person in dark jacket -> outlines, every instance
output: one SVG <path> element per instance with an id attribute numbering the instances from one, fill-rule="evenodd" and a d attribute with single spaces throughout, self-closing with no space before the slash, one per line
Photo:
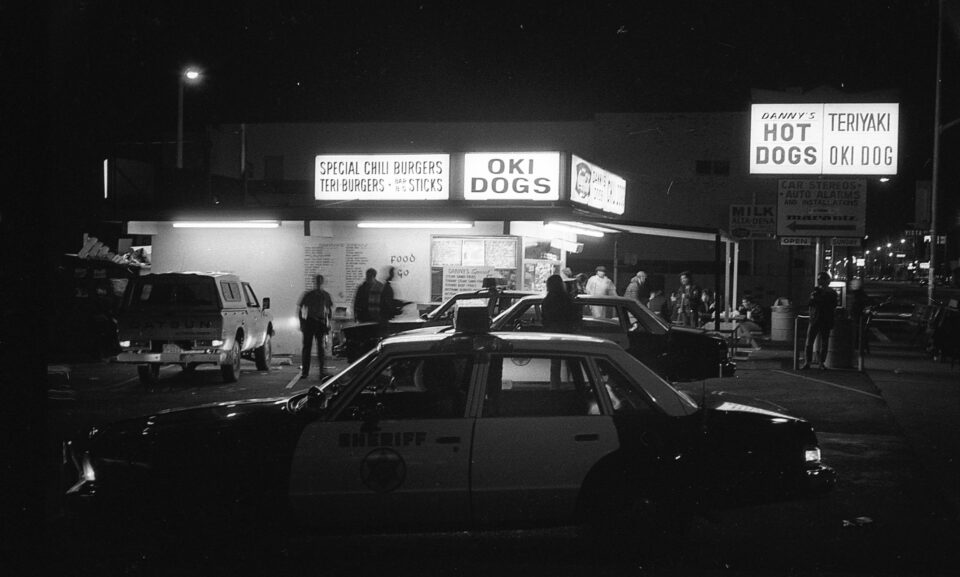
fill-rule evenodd
<path id="1" fill-rule="evenodd" d="M 377 272 L 375 268 L 368 268 L 365 273 L 366 277 L 365 281 L 358 288 L 354 300 L 354 311 L 355 317 L 358 322 L 378 322 L 380 319 L 380 299 L 384 284 L 376 280 Z"/>
<path id="2" fill-rule="evenodd" d="M 815 341 L 819 338 L 818 357 L 820 369 L 826 369 L 825 362 L 829 341 L 830 332 L 833 328 L 838 299 L 836 292 L 829 287 L 831 276 L 825 272 L 821 272 L 817 278 L 817 285 L 811 293 L 808 304 L 809 318 L 809 324 L 805 346 L 805 357 L 800 369 L 809 369 Z"/>
<path id="3" fill-rule="evenodd" d="M 567 291 L 561 276 L 556 274 L 549 276 L 546 283 L 547 293 L 541 305 L 544 332 L 557 332 L 572 333 L 578 330 L 582 318 L 581 313 L 581 307 Z"/>
<path id="4" fill-rule="evenodd" d="M 546 280 L 547 293 L 543 300 L 541 307 L 543 331 L 547 332 L 568 333 L 576 333 L 579 329 L 582 320 L 581 309 L 574 298 L 567 291 L 561 276 L 554 273 Z M 551 359 L 551 386 L 559 387 L 561 380 L 561 359 Z M 581 380 L 575 371 L 573 376 L 579 386 Z"/>

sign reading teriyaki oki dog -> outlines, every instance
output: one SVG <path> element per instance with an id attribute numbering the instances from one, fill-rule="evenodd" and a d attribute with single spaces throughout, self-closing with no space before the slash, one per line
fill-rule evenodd
<path id="1" fill-rule="evenodd" d="M 818 104 L 753 104 L 751 114 L 750 174 L 892 175 L 897 173 L 898 151 L 899 105 L 895 103 L 822 103 Z"/>

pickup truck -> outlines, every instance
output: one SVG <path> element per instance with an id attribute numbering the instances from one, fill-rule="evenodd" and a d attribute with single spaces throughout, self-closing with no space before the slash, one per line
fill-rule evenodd
<path id="1" fill-rule="evenodd" d="M 118 319 L 118 336 L 121 351 L 116 358 L 116 362 L 137 364 L 140 381 L 147 385 L 157 383 L 160 367 L 165 364 L 178 364 L 186 371 L 191 371 L 199 364 L 210 363 L 219 365 L 224 382 L 236 382 L 240 375 L 241 357 L 252 357 L 258 370 L 269 370 L 272 354 L 271 340 L 274 333 L 269 298 L 259 301 L 249 282 L 241 281 L 236 274 L 215 272 L 182 272 L 144 275 L 131 280 L 125 292 Z"/>

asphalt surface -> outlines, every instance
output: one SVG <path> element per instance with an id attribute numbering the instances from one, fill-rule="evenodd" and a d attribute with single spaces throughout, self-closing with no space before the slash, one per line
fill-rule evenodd
<path id="1" fill-rule="evenodd" d="M 308 571 L 327 574 L 456 575 L 953 575 L 960 564 L 960 426 L 960 365 L 927 359 L 915 344 L 895 338 L 873 343 L 862 372 L 855 369 L 793 371 L 792 344 L 760 340 L 761 349 L 739 361 L 737 377 L 681 385 L 694 397 L 709 391 L 721 390 L 770 402 L 813 423 L 821 443 L 824 461 L 839 472 L 838 486 L 824 497 L 723 511 L 697 520 L 676 547 L 650 553 L 600 551 L 585 543 L 576 529 L 359 536 L 286 535 L 278 553 L 247 549 L 223 555 L 208 550 L 199 556 L 168 550 L 121 546 L 95 558 L 77 547 L 77 529 L 59 525 L 55 479 L 50 479 L 51 502 L 48 507 L 51 548 L 45 560 L 48 569 L 66 574 L 182 575 L 187 574 L 302 574 Z M 279 358 L 270 372 L 245 374 L 239 386 L 222 385 L 216 372 L 201 372 L 188 380 L 171 370 L 157 389 L 143 389 L 129 368 L 102 363 L 51 366 L 48 420 L 48 456 L 54 459 L 59 436 L 74 433 L 93 422 L 175 406 L 232 398 L 290 394 L 318 381 L 298 379 L 298 359 Z M 327 366 L 332 371 L 346 364 L 336 360 Z M 71 373 L 68 382 L 57 370 Z"/>

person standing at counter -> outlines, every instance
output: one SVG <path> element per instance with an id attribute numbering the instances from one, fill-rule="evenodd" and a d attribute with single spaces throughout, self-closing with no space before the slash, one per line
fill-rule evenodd
<path id="1" fill-rule="evenodd" d="M 596 267 L 596 273 L 588 279 L 586 286 L 586 293 L 592 296 L 617 296 L 616 288 L 612 280 L 606 276 L 606 269 L 603 265 Z M 599 306 L 592 306 L 592 315 L 596 318 L 608 318 L 611 312 L 611 307 Z"/>
<path id="2" fill-rule="evenodd" d="M 302 294 L 297 304 L 297 313 L 302 334 L 302 353 L 301 376 L 304 379 L 308 377 L 311 363 L 312 346 L 315 339 L 317 344 L 317 353 L 320 377 L 323 378 L 325 357 L 324 340 L 330 329 L 329 321 L 332 310 L 332 300 L 328 292 L 323 289 L 324 276 L 318 274 L 315 278 L 315 288 Z"/>
<path id="3" fill-rule="evenodd" d="M 638 270 L 633 278 L 631 278 L 624 292 L 624 297 L 633 299 L 646 306 L 651 296 L 651 291 L 649 282 L 647 272 L 643 270 Z"/>
<path id="4" fill-rule="evenodd" d="M 354 300 L 354 313 L 355 317 L 358 322 L 378 322 L 380 319 L 380 300 L 384 285 L 376 279 L 377 273 L 376 269 L 372 268 L 368 268 L 365 272 L 366 279 L 358 288 Z"/>
<path id="5" fill-rule="evenodd" d="M 384 323 L 388 322 L 398 315 L 397 306 L 394 297 L 394 293 L 391 282 L 395 276 L 395 268 L 392 266 L 387 266 L 384 270 L 384 274 L 385 280 L 380 294 L 379 317 L 380 322 Z"/>

